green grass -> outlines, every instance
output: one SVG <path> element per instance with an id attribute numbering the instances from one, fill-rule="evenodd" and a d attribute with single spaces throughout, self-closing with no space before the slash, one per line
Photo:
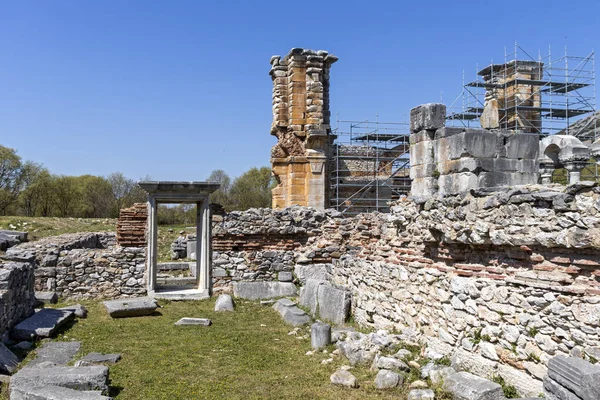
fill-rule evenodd
<path id="1" fill-rule="evenodd" d="M 237 301 L 235 313 L 214 313 L 214 299 L 200 302 L 164 302 L 155 316 L 111 320 L 100 303 L 85 303 L 90 312 L 88 318 L 80 320 L 69 329 L 58 336 L 56 340 L 82 340 L 81 356 L 92 351 L 107 353 L 121 353 L 123 357 L 119 363 L 110 367 L 111 385 L 116 388 L 113 394 L 117 400 L 134 399 L 338 399 L 401 399 L 406 397 L 407 388 L 379 391 L 373 387 L 374 372 L 365 367 L 351 369 L 361 385 L 359 389 L 346 389 L 333 386 L 328 378 L 339 366 L 348 362 L 336 355 L 334 363 L 324 365 L 319 362 L 330 355 L 318 353 L 312 356 L 304 355 L 310 348 L 310 338 L 297 339 L 302 336 L 309 336 L 309 327 L 303 327 L 297 336 L 288 335 L 292 328 L 284 323 L 274 310 L 254 302 Z M 205 317 L 214 321 L 211 327 L 175 326 L 174 322 L 183 317 Z"/>
<path id="2" fill-rule="evenodd" d="M 33 241 L 41 238 L 58 235 L 66 233 L 116 231 L 116 219 L 102 219 L 94 218 L 90 219 L 78 218 L 38 217 L 1 216 L 0 217 L 0 229 L 4 229 L 11 230 L 10 225 L 14 226 L 16 231 L 25 231 L 29 232 L 29 240 Z"/>

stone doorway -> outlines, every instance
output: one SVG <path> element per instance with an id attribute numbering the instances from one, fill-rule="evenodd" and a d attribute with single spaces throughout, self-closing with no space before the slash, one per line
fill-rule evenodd
<path id="1" fill-rule="evenodd" d="M 211 218 L 209 206 L 209 195 L 219 188 L 220 184 L 212 182 L 143 181 L 137 184 L 148 194 L 147 258 L 147 285 L 148 295 L 152 297 L 175 300 L 196 300 L 210 297 L 212 291 L 211 260 L 212 256 L 211 239 Z M 185 287 L 161 286 L 157 284 L 157 275 L 158 267 L 157 258 L 158 218 L 157 213 L 159 204 L 196 204 L 196 212 L 197 249 L 194 275 L 196 278 L 194 288 Z"/>

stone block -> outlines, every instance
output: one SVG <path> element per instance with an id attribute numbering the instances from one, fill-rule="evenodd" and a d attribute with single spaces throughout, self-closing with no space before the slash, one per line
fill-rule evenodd
<path id="1" fill-rule="evenodd" d="M 202 318 L 196 318 L 184 317 L 175 323 L 175 325 L 194 325 L 209 326 L 213 323 L 210 319 Z"/>
<path id="2" fill-rule="evenodd" d="M 346 370 L 339 369 L 330 376 L 330 380 L 332 384 L 352 388 L 357 388 L 358 384 L 355 376 L 350 373 L 350 372 Z"/>
<path id="3" fill-rule="evenodd" d="M 443 388 L 453 394 L 455 400 L 505 400 L 505 398 L 502 387 L 498 384 L 472 374 L 467 372 L 460 372 L 447 377 L 444 383 Z"/>
<path id="4" fill-rule="evenodd" d="M 407 400 L 434 400 L 435 398 L 435 394 L 433 390 L 429 389 L 413 389 L 408 393 Z"/>
<path id="5" fill-rule="evenodd" d="M 64 387 L 76 390 L 97 390 L 104 391 L 108 390 L 107 380 L 108 378 L 108 367 L 104 366 L 88 366 L 80 367 L 58 366 L 53 366 L 48 368 L 24 368 L 20 370 L 12 376 L 10 382 L 11 388 L 20 387 L 45 386 L 47 385 Z"/>
<path id="6" fill-rule="evenodd" d="M 294 273 L 299 280 L 304 284 L 306 283 L 307 279 L 315 279 L 323 281 L 329 280 L 331 276 L 332 264 L 310 264 L 306 265 L 300 264 L 296 264 L 294 268 Z"/>
<path id="7" fill-rule="evenodd" d="M 435 130 L 444 126 L 445 125 L 446 111 L 446 107 L 444 104 L 432 103 L 421 105 L 410 110 L 410 124 L 411 132 L 418 132 L 422 130 Z"/>
<path id="8" fill-rule="evenodd" d="M 110 364 L 116 364 L 121 358 L 121 354 L 106 354 L 91 352 L 82 358 L 81 361 L 85 361 L 86 363 L 97 364 L 107 363 Z"/>
<path id="9" fill-rule="evenodd" d="M 132 298 L 112 300 L 103 302 L 103 303 L 109 314 L 113 318 L 119 318 L 143 316 L 152 314 L 158 306 L 154 300 L 148 297 L 141 297 L 139 298 Z"/>
<path id="10" fill-rule="evenodd" d="M 552 379 L 548 376 L 543 377 L 544 395 L 545 399 L 552 400 L 582 400 L 581 398 Z"/>
<path id="11" fill-rule="evenodd" d="M 387 370 L 381 369 L 377 374 L 374 382 L 376 389 L 387 389 L 396 387 L 403 383 L 403 377 L 399 374 L 395 372 Z"/>
<path id="12" fill-rule="evenodd" d="M 437 131 L 431 130 L 422 130 L 422 131 L 415 133 L 411 133 L 409 137 L 409 141 L 410 145 L 411 145 L 425 141 L 433 141 L 435 137 L 435 132 Z"/>
<path id="13" fill-rule="evenodd" d="M 320 285 L 318 289 L 318 313 L 321 318 L 326 319 L 336 324 L 344 324 L 350 314 L 351 298 L 351 292 L 348 290 L 328 285 Z"/>
<path id="14" fill-rule="evenodd" d="M 410 165 L 415 166 L 425 164 L 430 164 L 434 162 L 434 146 L 435 142 L 431 141 L 421 141 L 421 142 L 410 145 Z"/>
<path id="15" fill-rule="evenodd" d="M 503 187 L 525 185 L 536 184 L 538 180 L 538 174 L 531 174 L 516 172 L 504 172 L 497 171 L 493 172 L 483 172 L 479 174 L 477 187 Z"/>
<path id="16" fill-rule="evenodd" d="M 17 368 L 19 361 L 18 357 L 0 341 L 0 373 L 5 374 L 12 374 Z"/>
<path id="17" fill-rule="evenodd" d="M 328 282 L 326 281 L 315 279 L 307 279 L 305 285 L 301 288 L 300 295 L 300 305 L 310 310 L 309 312 L 313 315 L 316 315 L 318 308 L 318 291 L 320 286 L 328 284 Z"/>
<path id="18" fill-rule="evenodd" d="M 331 326 L 328 324 L 320 322 L 317 322 L 311 325 L 311 347 L 314 349 L 320 349 L 325 347 L 331 344 Z"/>
<path id="19" fill-rule="evenodd" d="M 289 282 L 237 282 L 233 284 L 234 292 L 234 296 L 237 297 L 250 300 L 254 300 L 274 298 L 280 297 L 293 296 L 297 295 L 297 288 L 293 283 Z"/>
<path id="20" fill-rule="evenodd" d="M 17 340 L 29 340 L 40 337 L 52 337 L 58 328 L 72 320 L 74 317 L 74 313 L 69 310 L 43 309 L 27 319 L 21 322 L 12 329 L 10 336 Z"/>
<path id="21" fill-rule="evenodd" d="M 409 177 L 414 180 L 415 179 L 419 179 L 423 178 L 434 177 L 438 171 L 438 168 L 436 164 L 429 164 L 411 165 L 409 172 Z"/>
<path id="22" fill-rule="evenodd" d="M 600 382 L 600 367 L 580 358 L 560 356 L 556 356 L 549 361 L 548 366 L 548 377 L 571 391 L 584 400 L 600 399 L 600 385 L 597 383 Z"/>
<path id="23" fill-rule="evenodd" d="M 519 134 L 511 134 L 505 139 L 506 143 L 505 146 L 506 154 L 506 158 L 519 159 L 537 160 L 539 157 L 539 134 L 534 134 L 523 133 Z"/>
<path id="24" fill-rule="evenodd" d="M 38 365 L 42 363 L 49 362 L 58 365 L 67 365 L 79 350 L 81 346 L 81 342 L 75 341 L 69 342 L 44 342 L 42 346 L 36 350 L 36 357 L 27 366 L 29 367 Z"/>
<path id="25" fill-rule="evenodd" d="M 486 130 L 476 129 L 469 129 L 464 132 L 451 136 L 438 139 L 435 143 L 434 156 L 437 163 L 445 162 L 448 160 L 454 160 L 466 157 L 483 158 L 495 158 L 498 154 L 497 134 Z"/>
<path id="26" fill-rule="evenodd" d="M 438 190 L 440 194 L 455 194 L 465 192 L 478 187 L 478 177 L 474 173 L 468 172 L 464 172 L 462 173 L 458 173 L 445 175 L 441 175 L 438 180 L 439 189 Z"/>
<path id="27" fill-rule="evenodd" d="M 416 178 L 412 180 L 410 193 L 412 197 L 419 198 L 424 198 L 429 197 L 436 193 L 438 189 L 438 178 L 430 177 L 432 178 Z"/>
<path id="28" fill-rule="evenodd" d="M 86 318 L 88 313 L 88 311 L 86 307 L 80 304 L 76 304 L 74 305 L 69 306 L 65 307 L 59 309 L 61 310 L 65 310 L 72 311 L 75 315 L 76 317 L 81 318 Z"/>
<path id="29" fill-rule="evenodd" d="M 38 386 L 34 385 L 32 386 L 11 388 L 10 396 L 11 400 L 110 400 L 113 398 L 102 395 L 102 391 L 83 391 L 57 386 Z"/>
<path id="30" fill-rule="evenodd" d="M 35 292 L 35 297 L 37 301 L 46 304 L 56 304 L 58 301 L 58 296 L 56 292 Z"/>
<path id="31" fill-rule="evenodd" d="M 188 240 L 187 243 L 186 247 L 187 253 L 187 258 L 191 259 L 192 260 L 196 260 L 197 258 L 197 241 L 195 240 Z"/>
<path id="32" fill-rule="evenodd" d="M 221 294 L 217 299 L 215 305 L 215 311 L 219 312 L 224 311 L 234 311 L 234 305 L 232 297 L 228 294 Z"/>
<path id="33" fill-rule="evenodd" d="M 279 312 L 285 322 L 294 326 L 300 326 L 310 322 L 311 320 L 309 316 L 301 309 L 297 307 L 295 303 L 288 299 L 280 299 L 273 305 L 273 309 Z"/>
<path id="34" fill-rule="evenodd" d="M 448 137 L 460 134 L 466 131 L 466 128 L 458 127 L 444 127 L 437 129 L 435 132 L 434 139 L 439 139 Z"/>
<path id="35" fill-rule="evenodd" d="M 293 276 L 291 272 L 287 271 L 280 271 L 278 274 L 278 280 L 281 282 L 292 282 L 293 280 Z"/>
<path id="36" fill-rule="evenodd" d="M 522 160 L 514 160 L 502 158 L 474 158 L 469 157 L 456 160 L 450 160 L 436 164 L 439 173 L 443 175 L 447 174 L 465 172 L 472 172 L 478 175 L 480 172 L 497 171 L 503 171 L 518 172 L 521 164 Z M 532 162 L 534 161 L 528 160 L 526 160 Z"/>

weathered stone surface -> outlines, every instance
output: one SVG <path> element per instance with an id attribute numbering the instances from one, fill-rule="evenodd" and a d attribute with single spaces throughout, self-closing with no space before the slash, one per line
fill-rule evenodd
<path id="1" fill-rule="evenodd" d="M 104 391 L 108 390 L 107 380 L 108 378 L 108 368 L 105 366 L 90 366 L 80 367 L 54 366 L 49 368 L 23 368 L 11 377 L 11 388 L 21 387 L 44 386 L 59 386 L 77 390 L 99 390 Z"/>
<path id="2" fill-rule="evenodd" d="M 117 363 L 121 358 L 121 354 L 105 354 L 92 352 L 80 359 L 86 362 L 94 364 L 98 364 L 102 363 L 113 364 Z"/>
<path id="3" fill-rule="evenodd" d="M 401 375 L 393 371 L 382 369 L 377 374 L 374 382 L 376 389 L 387 389 L 396 387 L 402 384 L 404 379 Z"/>
<path id="4" fill-rule="evenodd" d="M 346 387 L 351 388 L 357 388 L 358 384 L 355 376 L 350 372 L 345 370 L 339 369 L 330 376 L 330 380 L 332 384 Z"/>
<path id="5" fill-rule="evenodd" d="M 11 389 L 10 396 L 11 400 L 110 400 L 113 398 L 102 395 L 102 391 L 86 391 L 76 390 L 64 387 L 47 385 L 45 386 L 39 386 L 33 385 L 28 387 L 19 386 Z"/>
<path id="6" fill-rule="evenodd" d="M 86 307 L 80 304 L 76 304 L 74 305 L 61 308 L 59 309 L 61 310 L 65 310 L 72 311 L 75 315 L 76 317 L 81 318 L 86 318 L 88 313 L 88 311 Z"/>
<path id="7" fill-rule="evenodd" d="M 351 292 L 347 290 L 327 285 L 320 285 L 318 289 L 318 312 L 319 316 L 336 324 L 343 324 L 347 319 L 350 313 L 351 297 Z"/>
<path id="8" fill-rule="evenodd" d="M 132 298 L 113 300 L 103 302 L 104 305 L 110 316 L 114 318 L 121 318 L 143 316 L 150 315 L 156 310 L 157 306 L 156 302 L 152 299 L 148 297 L 141 297 L 139 298 Z"/>
<path id="9" fill-rule="evenodd" d="M 278 280 L 281 282 L 292 282 L 293 280 L 293 276 L 291 272 L 287 271 L 282 271 L 278 273 Z"/>
<path id="10" fill-rule="evenodd" d="M 500 385 L 467 372 L 461 372 L 448 376 L 442 387 L 453 394 L 456 400 L 504 400 L 505 398 L 504 393 Z"/>
<path id="11" fill-rule="evenodd" d="M 451 367 L 437 365 L 431 368 L 428 375 L 433 385 L 441 385 L 446 379 L 449 376 L 457 372 Z"/>
<path id="12" fill-rule="evenodd" d="M 42 363 L 50 362 L 56 365 L 67 365 L 79 350 L 81 346 L 81 342 L 76 341 L 66 342 L 53 342 L 45 341 L 42 346 L 36 349 L 36 358 L 26 365 L 29 366 L 27 367 L 40 365 Z"/>
<path id="13" fill-rule="evenodd" d="M 297 293 L 297 288 L 293 283 L 289 282 L 236 282 L 234 285 L 234 296 L 244 299 L 253 300 L 265 299 L 290 296 L 295 296 Z"/>
<path id="14" fill-rule="evenodd" d="M 196 325 L 209 326 L 213 323 L 210 319 L 202 318 L 192 318 L 184 317 L 175 323 L 175 325 Z"/>
<path id="15" fill-rule="evenodd" d="M 2 343 L 0 341 L 0 373 L 5 374 L 12 374 L 16 369 L 18 365 L 19 361 L 18 357 L 9 349 Z"/>
<path id="16" fill-rule="evenodd" d="M 297 264 L 294 267 L 294 273 L 303 285 L 306 283 L 307 279 L 314 279 L 324 281 L 328 281 L 331 276 L 331 264 L 311 264 L 307 265 Z"/>
<path id="17" fill-rule="evenodd" d="M 317 322 L 311 325 L 311 347 L 314 349 L 320 349 L 325 347 L 331 344 L 331 326 L 328 324 L 320 322 Z"/>
<path id="18" fill-rule="evenodd" d="M 328 284 L 328 282 L 326 281 L 314 279 L 307 279 L 305 285 L 301 288 L 300 295 L 300 305 L 304 307 L 309 309 L 312 315 L 316 315 L 318 308 L 318 294 L 320 286 Z"/>
<path id="19" fill-rule="evenodd" d="M 407 400 L 434 400 L 435 396 L 435 393 L 430 389 L 413 389 L 408 393 Z"/>
<path id="20" fill-rule="evenodd" d="M 215 311 L 234 311 L 234 305 L 233 300 L 231 296 L 227 294 L 221 294 L 217 299 L 215 305 Z"/>
<path id="21" fill-rule="evenodd" d="M 408 371 L 409 369 L 408 365 L 402 361 L 392 357 L 382 356 L 384 357 L 376 357 L 374 361 L 374 367 L 379 369 L 383 369 L 395 371 L 399 372 L 402 371 Z"/>
<path id="22" fill-rule="evenodd" d="M 59 328 L 70 321 L 74 318 L 74 312 L 67 310 L 47 309 L 43 309 L 27 319 L 15 326 L 11 331 L 11 335 L 14 339 L 21 340 L 30 340 L 33 338 L 41 337 L 43 338 L 52 337 Z"/>
<path id="23" fill-rule="evenodd" d="M 410 112 L 410 124 L 411 132 L 418 132 L 424 130 L 434 130 L 441 128 L 445 125 L 446 107 L 444 104 L 432 103 L 416 106 Z"/>
<path id="24" fill-rule="evenodd" d="M 549 361 L 548 366 L 548 377 L 585 400 L 597 399 L 600 398 L 600 387 L 598 383 L 600 380 L 600 367 L 580 358 L 560 356 L 556 356 Z"/>
<path id="25" fill-rule="evenodd" d="M 36 292 L 35 295 L 36 300 L 37 300 L 42 303 L 47 304 L 56 304 L 58 301 L 58 296 L 56 292 Z"/>

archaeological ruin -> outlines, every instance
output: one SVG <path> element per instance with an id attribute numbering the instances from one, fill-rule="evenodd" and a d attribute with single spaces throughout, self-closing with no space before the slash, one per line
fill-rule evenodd
<path id="1" fill-rule="evenodd" d="M 398 385 L 396 369 L 406 372 L 408 368 L 401 355 L 385 355 L 390 343 L 414 343 L 429 363 L 419 368 L 425 387 L 414 388 L 414 398 L 433 399 L 432 385 L 437 381 L 459 399 L 505 399 L 501 386 L 488 380 L 495 376 L 516 389 L 521 397 L 592 400 L 600 398 L 600 391 L 594 380 L 600 373 L 600 256 L 600 187 L 597 181 L 582 180 L 582 171 L 600 158 L 600 141 L 596 135 L 544 134 L 544 93 L 536 89 L 544 79 L 541 63 L 514 61 L 488 67 L 480 72 L 487 99 L 479 111 L 480 127 L 455 126 L 457 114 L 437 102 L 412 108 L 406 135 L 389 135 L 393 151 L 369 145 L 337 147 L 330 123 L 329 96 L 329 68 L 338 59 L 327 52 L 293 48 L 286 57 L 273 56 L 270 74 L 274 84 L 272 134 L 278 139 L 270 154 L 277 185 L 273 190 L 273 208 L 231 212 L 219 218 L 211 218 L 208 197 L 219 185 L 205 182 L 140 182 L 149 197 L 147 206 L 137 205 L 121 212 L 116 233 L 72 234 L 16 245 L 5 252 L 0 277 L 4 313 L 0 322 L 0 331 L 6 332 L 34 313 L 35 297 L 50 291 L 65 299 L 124 299 L 143 296 L 182 300 L 225 294 L 252 300 L 279 299 L 273 306 L 287 323 L 300 326 L 315 319 L 329 323 L 315 325 L 314 348 L 333 342 L 350 365 L 367 365 L 379 370 L 375 384 L 380 388 Z M 157 203 L 195 203 L 197 207 L 197 258 L 192 264 L 195 289 L 159 288 L 157 281 Z M 330 183 L 337 164 L 345 183 L 367 184 L 365 170 L 411 182 L 406 196 L 389 189 L 389 200 L 380 212 L 348 213 L 329 207 L 333 191 Z M 332 382 L 356 388 L 356 378 L 347 370 L 338 370 L 331 377 Z M 392 164 L 409 152 L 410 162 L 400 175 Z M 371 334 L 343 328 L 349 319 Z M 566 184 L 552 183 L 558 171 L 564 173 Z M 570 91 L 572 87 L 548 84 L 556 90 Z M 335 154 L 346 156 L 341 169 Z M 364 153 L 375 154 L 375 158 L 362 159 Z M 365 200 L 381 203 L 380 197 Z"/>

